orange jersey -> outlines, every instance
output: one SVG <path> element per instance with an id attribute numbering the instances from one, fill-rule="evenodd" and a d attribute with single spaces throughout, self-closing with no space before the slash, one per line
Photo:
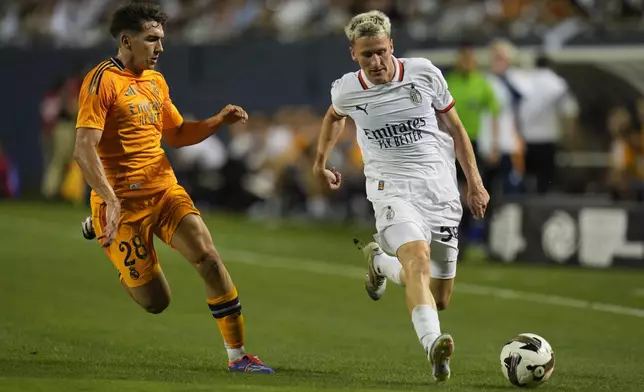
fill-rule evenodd
<path id="1" fill-rule="evenodd" d="M 111 58 L 101 63 L 89 72 L 84 79 L 79 96 L 79 110 L 76 127 L 102 130 L 103 134 L 97 149 L 109 182 L 118 196 L 151 194 L 176 184 L 177 180 L 161 145 L 163 130 L 176 128 L 183 123 L 183 118 L 171 101 L 168 86 L 160 72 L 146 70 L 139 76 L 125 68 L 117 58 Z"/>

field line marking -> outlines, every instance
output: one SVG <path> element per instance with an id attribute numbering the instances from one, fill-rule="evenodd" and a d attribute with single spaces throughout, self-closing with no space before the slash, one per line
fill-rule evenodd
<path id="1" fill-rule="evenodd" d="M 524 301 L 542 304 L 597 311 L 607 313 L 644 318 L 644 309 L 577 299 L 568 297 L 523 291 L 492 286 L 473 284 L 456 281 L 455 292 L 476 295 L 480 295 L 498 298 Z M 225 260 L 252 265 L 316 273 L 320 273 L 329 275 L 363 279 L 367 269 L 353 266 L 342 266 L 321 261 L 296 257 L 287 257 L 264 254 L 250 251 L 222 247 L 220 251 Z"/>
<path id="2" fill-rule="evenodd" d="M 481 285 L 462 282 L 457 280 L 454 290 L 458 293 L 487 296 L 495 298 L 518 300 L 542 304 L 589 310 L 620 315 L 644 318 L 644 309 L 578 299 L 567 297 L 515 290 L 494 286 Z M 256 252 L 218 246 L 219 251 L 223 254 L 225 260 L 251 265 L 287 269 L 295 271 L 317 273 L 352 278 L 363 278 L 367 269 L 354 266 L 342 266 L 322 261 L 297 257 L 290 257 L 264 254 Z M 25 218 L 20 221 L 34 224 L 40 229 L 51 229 L 46 222 L 41 222 L 35 219 Z M 62 230 L 47 230 L 48 234 L 67 238 L 71 238 L 70 232 Z M 23 228 L 19 225 L 11 224 L 12 229 Z M 80 233 L 72 237 L 82 239 Z M 0 224 L 11 222 L 0 219 Z M 30 225 L 30 231 L 34 227 Z"/>

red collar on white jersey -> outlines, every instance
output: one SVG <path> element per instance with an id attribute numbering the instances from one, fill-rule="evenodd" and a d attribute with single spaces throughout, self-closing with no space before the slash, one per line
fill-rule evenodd
<path id="1" fill-rule="evenodd" d="M 395 66 L 395 72 L 392 81 L 396 81 L 400 82 L 403 81 L 405 71 L 403 63 L 398 59 L 392 56 L 392 60 Z M 364 90 L 366 90 L 374 86 L 374 84 L 370 82 L 361 69 L 358 73 L 358 78 L 361 85 Z"/>

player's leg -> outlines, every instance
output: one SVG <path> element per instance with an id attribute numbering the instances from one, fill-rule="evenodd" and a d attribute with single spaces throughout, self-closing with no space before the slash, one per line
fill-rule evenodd
<path id="1" fill-rule="evenodd" d="M 120 273 L 119 277 L 121 285 L 132 299 L 144 309 L 148 312 L 154 314 L 158 314 L 162 312 L 169 306 L 171 295 L 169 285 L 159 264 L 157 263 L 150 281 L 140 286 L 130 287 L 127 281 Z"/>
<path id="2" fill-rule="evenodd" d="M 416 223 L 406 222 L 396 224 L 388 227 L 380 234 L 380 238 L 389 250 L 394 251 L 402 268 L 399 275 L 401 283 L 405 285 L 406 301 L 416 333 L 432 364 L 434 377 L 441 381 L 449 379 L 450 375 L 449 361 L 454 349 L 454 341 L 450 335 L 441 333 L 437 305 L 430 289 L 431 280 L 430 257 L 430 248 L 420 227 Z"/>
<path id="3" fill-rule="evenodd" d="M 458 250 L 456 243 L 457 239 L 453 238 L 448 242 L 436 241 L 432 241 L 432 256 L 430 262 L 431 277 L 430 284 L 430 289 L 435 300 L 438 310 L 443 310 L 447 308 L 449 304 L 453 290 L 456 273 Z"/>
<path id="4" fill-rule="evenodd" d="M 109 247 L 105 249 L 106 253 L 119 272 L 119 279 L 122 286 L 133 300 L 149 313 L 158 314 L 168 307 L 170 300 L 170 291 L 169 286 L 161 269 L 153 245 L 153 238 L 150 226 L 147 222 L 148 216 L 144 208 L 135 212 L 125 210 L 122 214 L 120 227 L 115 240 Z M 99 235 L 103 232 L 105 207 L 102 203 L 92 203 L 92 219 L 83 223 L 83 232 L 91 226 L 91 232 Z"/>
<path id="5" fill-rule="evenodd" d="M 376 242 L 372 242 L 366 245 L 356 244 L 362 251 L 368 264 L 368 272 L 365 284 L 366 290 L 369 296 L 374 300 L 379 300 L 384 293 L 386 286 L 386 282 L 389 280 L 403 287 L 406 285 L 406 276 L 405 271 L 397 257 L 390 256 L 384 252 Z M 430 290 L 435 301 L 437 310 L 443 310 L 448 307 L 453 289 L 456 264 L 446 259 L 440 257 L 440 248 L 436 249 L 432 246 L 432 255 L 430 263 L 430 272 L 431 276 L 430 283 Z M 449 271 L 454 268 L 452 277 L 448 278 L 442 277 L 446 275 L 440 272 L 444 267 L 445 262 Z M 451 272 L 446 273 L 449 276 Z"/>
<path id="6" fill-rule="evenodd" d="M 210 233 L 193 204 L 190 198 L 182 187 L 178 186 L 166 194 L 163 204 L 163 212 L 158 227 L 158 236 L 164 241 L 176 249 L 192 264 L 204 281 L 207 299 L 207 303 L 212 315 L 216 320 L 227 350 L 229 359 L 229 370 L 245 372 L 273 373 L 273 370 L 260 361 L 256 356 L 246 353 L 244 345 L 245 337 L 245 328 L 241 305 L 236 288 L 213 243 Z"/>

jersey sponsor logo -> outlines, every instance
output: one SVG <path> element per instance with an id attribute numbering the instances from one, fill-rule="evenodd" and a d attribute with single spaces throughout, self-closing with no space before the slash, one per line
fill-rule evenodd
<path id="1" fill-rule="evenodd" d="M 367 116 L 368 114 L 367 109 L 368 103 L 364 104 L 362 108 L 360 105 L 356 105 L 355 108 L 357 110 L 363 111 Z"/>
<path id="2" fill-rule="evenodd" d="M 386 149 L 394 147 L 399 147 L 403 145 L 412 144 L 422 139 L 422 134 L 421 129 L 427 124 L 424 118 L 417 118 L 398 124 L 386 124 L 385 127 L 377 129 L 363 129 L 363 131 L 368 140 L 377 141 L 381 149 Z"/>
<path id="3" fill-rule="evenodd" d="M 162 117 L 162 106 L 161 102 L 142 101 L 141 103 L 131 103 L 128 105 L 130 113 L 130 117 L 137 117 L 138 119 L 137 123 L 141 126 L 160 124 Z"/>

